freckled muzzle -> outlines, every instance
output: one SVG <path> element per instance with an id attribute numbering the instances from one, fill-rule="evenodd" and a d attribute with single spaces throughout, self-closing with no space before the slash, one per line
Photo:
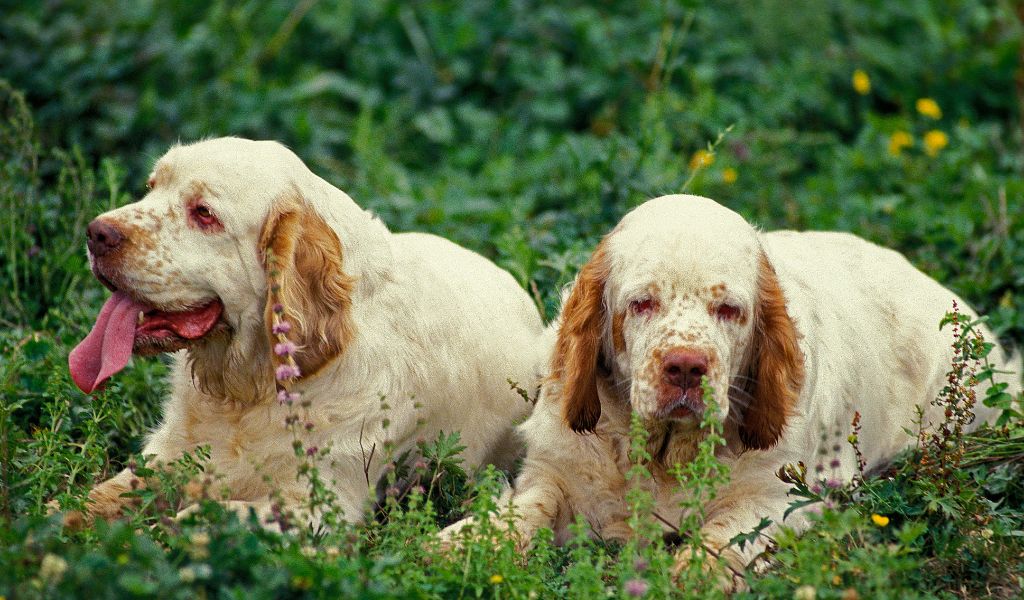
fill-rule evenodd
<path id="1" fill-rule="evenodd" d="M 182 310 L 165 311 L 151 305 L 127 287 L 120 284 L 121 277 L 120 264 L 125 247 L 130 245 L 128 229 L 104 218 L 97 218 L 87 228 L 87 244 L 91 258 L 91 266 L 94 276 L 114 293 L 101 308 L 90 334 L 69 354 L 69 367 L 73 380 L 82 391 L 90 394 L 111 376 L 125 367 L 133 353 L 146 355 L 179 350 L 215 331 L 228 330 L 227 325 L 221 321 L 223 305 L 218 298 L 207 299 Z"/>
<path id="2" fill-rule="evenodd" d="M 655 388 L 656 417 L 671 419 L 682 419 L 701 416 L 706 408 L 703 398 L 702 380 L 713 376 L 713 368 L 717 363 L 712 353 L 700 349 L 676 346 L 660 352 L 655 352 L 652 361 L 657 381 Z"/>

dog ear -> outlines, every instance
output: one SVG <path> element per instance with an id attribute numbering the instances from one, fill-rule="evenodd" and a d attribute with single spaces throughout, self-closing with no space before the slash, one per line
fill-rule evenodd
<path id="1" fill-rule="evenodd" d="M 354 279 L 344 273 L 342 249 L 338 237 L 322 218 L 309 206 L 297 191 L 279 200 L 264 225 L 259 239 L 268 285 L 264 318 L 271 349 L 279 338 L 272 330 L 276 309 L 278 320 L 287 322 L 287 338 L 297 346 L 292 355 L 303 377 L 312 375 L 332 358 L 341 354 L 354 333 L 350 307 Z"/>
<path id="2" fill-rule="evenodd" d="M 605 243 L 601 242 L 588 262 L 581 270 L 562 312 L 562 322 L 559 330 L 552 367 L 552 375 L 560 382 L 563 407 L 563 419 L 572 430 L 580 433 L 594 431 L 601 414 L 601 407 L 597 389 L 598 370 L 605 321 L 604 292 L 610 268 Z"/>
<path id="3" fill-rule="evenodd" d="M 739 431 L 740 439 L 748 448 L 765 449 L 773 447 L 781 436 L 789 416 L 795 407 L 804 381 L 804 357 L 798 343 L 799 338 L 794 324 L 786 309 L 786 302 L 773 267 L 762 251 L 760 258 L 758 282 L 758 301 L 755 309 L 751 373 L 752 384 L 750 405 L 745 409 Z"/>

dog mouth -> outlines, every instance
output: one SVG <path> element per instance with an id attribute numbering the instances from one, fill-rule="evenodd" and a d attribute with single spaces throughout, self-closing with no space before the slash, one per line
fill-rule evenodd
<path id="1" fill-rule="evenodd" d="M 222 321 L 223 304 L 217 297 L 183 310 L 162 310 L 143 302 L 117 289 L 101 278 L 102 283 L 113 290 L 113 294 L 103 306 L 91 331 L 69 354 L 69 368 L 75 384 L 84 392 L 89 393 L 95 390 L 107 379 L 124 368 L 133 354 L 150 355 L 183 349 L 215 332 L 228 330 L 228 325 Z"/>
<path id="2" fill-rule="evenodd" d="M 695 389 L 691 389 L 686 391 L 673 400 L 668 401 L 658 411 L 658 416 L 661 418 L 681 420 L 691 418 L 700 418 L 706 409 L 706 406 L 701 396 L 700 390 Z"/>

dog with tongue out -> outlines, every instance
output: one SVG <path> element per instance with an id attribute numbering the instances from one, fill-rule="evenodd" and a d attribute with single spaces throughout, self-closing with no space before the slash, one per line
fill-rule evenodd
<path id="1" fill-rule="evenodd" d="M 509 274 L 481 256 L 433 235 L 393 232 L 344 193 L 310 171 L 295 154 L 275 142 L 220 138 L 171 148 L 155 165 L 143 199 L 97 217 L 88 227 L 87 253 L 93 275 L 112 292 L 87 337 L 68 355 L 72 379 L 83 392 L 93 393 L 128 365 L 132 355 L 172 354 L 171 389 L 162 420 L 142 451 L 158 463 L 168 463 L 203 445 L 211 457 L 204 474 L 228 487 L 227 508 L 277 528 L 285 521 L 315 523 L 318 515 L 305 512 L 307 484 L 301 479 L 289 423 L 298 397 L 303 405 L 302 444 L 324 457 L 319 466 L 323 481 L 332 482 L 339 507 L 350 521 L 362 520 L 386 465 L 380 447 L 392 443 L 396 457 L 439 432 L 460 432 L 466 464 L 508 466 L 520 452 L 511 428 L 530 408 L 507 383 L 510 379 L 527 388 L 537 383 L 545 351 L 541 319 L 528 295 Z M 126 470 L 92 489 L 87 517 L 116 518 L 129 501 L 123 494 L 144 484 Z"/>

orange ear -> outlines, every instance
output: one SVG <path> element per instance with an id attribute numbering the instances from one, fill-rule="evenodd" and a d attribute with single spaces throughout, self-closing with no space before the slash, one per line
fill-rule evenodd
<path id="1" fill-rule="evenodd" d="M 597 373 L 605 316 L 603 296 L 609 268 L 604 241 L 597 248 L 589 261 L 582 269 L 562 312 L 562 321 L 558 336 L 552 367 L 553 376 L 560 381 L 564 421 L 573 431 L 582 432 L 594 431 L 601 413 L 601 408 L 597 388 Z"/>
<path id="2" fill-rule="evenodd" d="M 746 409 L 739 430 L 741 440 L 748 448 L 767 449 L 775 445 L 781 436 L 789 415 L 796 405 L 804 380 L 804 358 L 798 343 L 798 333 L 786 309 L 786 301 L 774 270 L 764 253 L 760 255 L 759 294 L 754 326 L 751 403 Z"/>
<path id="3" fill-rule="evenodd" d="M 271 349 L 277 338 L 271 331 L 273 313 L 272 286 L 277 286 L 276 297 L 283 310 L 282 317 L 291 327 L 287 337 L 299 347 L 293 356 L 303 376 L 312 375 L 332 358 L 340 354 L 354 333 L 350 310 L 354 280 L 342 271 L 343 258 L 340 243 L 335 233 L 302 199 L 296 191 L 293 197 L 279 200 L 277 207 L 264 224 L 260 239 L 268 281 L 268 295 L 264 316 Z"/>

